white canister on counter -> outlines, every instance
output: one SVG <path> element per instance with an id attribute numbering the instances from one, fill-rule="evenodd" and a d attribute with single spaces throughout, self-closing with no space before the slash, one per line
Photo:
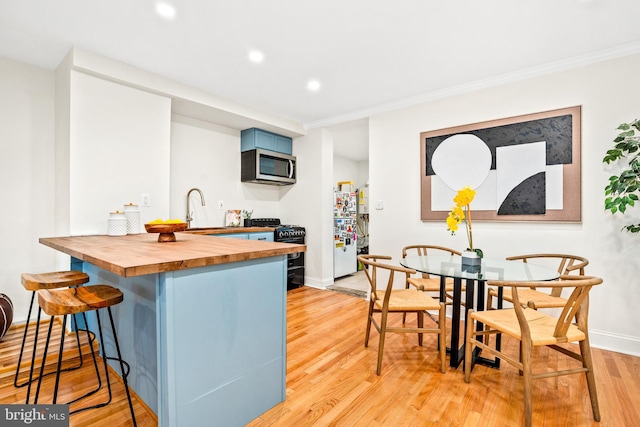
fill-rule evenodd
<path id="1" fill-rule="evenodd" d="M 124 212 L 116 211 L 109 214 L 108 223 L 108 236 L 122 236 L 127 234 L 127 219 Z"/>
<path id="2" fill-rule="evenodd" d="M 140 212 L 137 205 L 131 203 L 124 206 L 124 214 L 126 218 L 127 222 L 127 234 L 136 234 L 140 233 Z"/>

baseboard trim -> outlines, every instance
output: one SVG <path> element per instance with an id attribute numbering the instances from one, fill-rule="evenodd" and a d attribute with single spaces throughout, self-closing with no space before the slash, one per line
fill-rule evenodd
<path id="1" fill-rule="evenodd" d="M 305 276 L 305 285 L 308 286 L 319 289 L 325 289 L 329 286 L 333 285 L 334 281 L 332 278 L 326 279 L 316 278 L 307 276 L 306 278 Z"/>
<path id="2" fill-rule="evenodd" d="M 611 333 L 604 331 L 590 329 L 589 334 L 591 347 L 611 351 L 617 352 L 634 356 L 640 356 L 640 338 Z"/>

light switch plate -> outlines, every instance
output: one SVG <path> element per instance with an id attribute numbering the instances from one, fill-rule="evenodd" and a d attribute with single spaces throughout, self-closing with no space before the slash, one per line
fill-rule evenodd
<path id="1" fill-rule="evenodd" d="M 140 205 L 143 207 L 150 207 L 151 205 L 150 194 L 148 193 L 142 193 L 141 196 L 141 201 Z"/>

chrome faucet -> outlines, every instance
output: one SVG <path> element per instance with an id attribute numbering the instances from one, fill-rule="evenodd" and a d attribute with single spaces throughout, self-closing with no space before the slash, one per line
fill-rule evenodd
<path id="1" fill-rule="evenodd" d="M 190 228 L 190 224 L 193 219 L 193 212 L 190 211 L 190 194 L 194 191 L 198 192 L 200 195 L 202 206 L 205 206 L 205 200 L 203 194 L 201 190 L 197 188 L 193 188 L 188 191 L 187 195 L 186 206 L 187 212 L 186 216 L 187 228 Z"/>

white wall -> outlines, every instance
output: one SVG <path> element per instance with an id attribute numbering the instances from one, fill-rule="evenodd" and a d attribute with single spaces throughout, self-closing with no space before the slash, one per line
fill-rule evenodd
<path id="1" fill-rule="evenodd" d="M 351 181 L 354 183 L 353 190 L 356 188 L 358 180 L 358 162 L 336 155 L 333 160 L 333 186 L 337 188 L 337 183 L 340 182 Z"/>
<path id="2" fill-rule="evenodd" d="M 147 92 L 104 80 L 72 70 L 70 91 L 69 190 L 70 233 L 75 235 L 88 234 L 106 234 L 109 213 L 118 210 L 122 211 L 124 205 L 130 203 L 139 204 L 142 192 L 150 194 L 151 207 L 140 207 L 142 224 L 156 217 L 165 218 L 169 215 L 169 186 L 170 122 L 171 106 L 170 99 Z M 58 141 L 58 149 L 67 141 Z"/>
<path id="3" fill-rule="evenodd" d="M 356 183 L 357 189 L 362 187 L 369 182 L 369 162 L 370 161 L 366 160 L 357 162 L 358 176 Z"/>
<path id="4" fill-rule="evenodd" d="M 0 292 L 8 295 L 14 303 L 14 323 L 25 320 L 31 294 L 25 291 L 20 282 L 20 274 L 24 272 L 38 272 L 50 270 L 55 261 L 54 251 L 39 244 L 37 238 L 54 235 L 55 222 L 53 213 L 55 200 L 54 183 L 55 158 L 54 149 L 54 121 L 55 81 L 53 72 L 21 63 L 0 58 L 0 152 L 0 180 L 3 184 L 1 192 L 3 209 L 0 210 L 0 221 L 3 225 L 0 243 L 0 257 L 2 264 L 0 271 Z"/>
<path id="5" fill-rule="evenodd" d="M 590 260 L 587 273 L 604 277 L 604 284 L 591 292 L 590 328 L 593 346 L 640 355 L 640 331 L 636 326 L 636 313 L 640 297 L 640 236 L 619 232 L 625 218 L 614 218 L 603 210 L 603 191 L 609 175 L 600 161 L 616 134 L 618 124 L 640 117 L 640 86 L 637 82 L 640 74 L 640 56 L 636 55 L 520 82 L 426 103 L 379 115 L 370 118 L 370 161 L 371 201 L 384 200 L 384 210 L 371 209 L 371 252 L 393 255 L 398 260 L 403 245 L 425 242 L 458 248 L 465 247 L 463 232 L 452 238 L 443 222 L 421 222 L 420 217 L 420 187 L 419 134 L 425 131 L 578 105 L 582 105 L 582 222 L 578 224 L 474 222 L 474 240 L 487 256 L 501 258 L 511 254 L 539 252 L 563 252 L 581 254 Z"/>
<path id="6" fill-rule="evenodd" d="M 253 218 L 278 218 L 280 214 L 280 187 L 249 183 L 241 183 L 240 178 L 241 166 L 240 131 L 217 125 L 180 116 L 174 116 L 171 126 L 171 188 L 170 192 L 171 206 L 170 217 L 186 219 L 186 195 L 191 188 L 199 188 L 203 193 L 205 200 L 205 207 L 201 203 L 200 197 L 196 192 L 191 193 L 190 208 L 193 213 L 193 220 L 191 227 L 223 226 L 226 209 L 253 210 Z M 223 202 L 223 209 L 218 209 L 218 200 Z"/>
<path id="7" fill-rule="evenodd" d="M 334 186 L 337 186 L 337 182 L 350 181 L 354 181 L 353 189 L 357 189 L 366 184 L 369 178 L 368 160 L 362 161 L 357 161 L 337 155 L 334 155 L 333 164 L 333 174 Z"/>
<path id="8" fill-rule="evenodd" d="M 307 251 L 305 255 L 305 284 L 310 286 L 323 288 L 333 283 L 333 185 L 333 138 L 330 132 L 324 129 L 312 129 L 306 136 L 293 139 L 293 154 L 297 157 L 298 173 L 296 184 L 282 189 L 283 195 L 281 202 L 281 217 L 283 222 L 303 225 L 306 229 L 306 239 Z"/>
<path id="9" fill-rule="evenodd" d="M 254 216 L 280 217 L 279 201 L 290 188 L 240 183 L 240 131 L 191 119 L 171 117 L 171 102 L 169 98 L 71 70 L 70 55 L 55 72 L 0 58 L 0 114 L 4 119 L 0 131 L 3 154 L 0 158 L 0 172 L 5 184 L 3 194 L 8 208 L 1 214 L 6 224 L 6 237 L 0 245 L 0 254 L 5 263 L 0 273 L 0 291 L 10 296 L 15 306 L 14 322 L 25 321 L 30 296 L 20 285 L 20 274 L 68 268 L 70 258 L 38 243 L 39 237 L 75 234 L 106 234 L 108 214 L 130 202 L 139 203 L 142 192 L 151 194 L 151 207 L 141 207 L 141 223 L 157 218 L 184 217 L 186 210 L 186 190 L 199 186 L 205 193 L 207 205 L 198 210 L 198 197 L 192 194 L 197 225 L 214 226 L 223 225 L 223 211 L 217 210 L 217 200 L 223 200 L 226 208 L 254 209 Z"/>

